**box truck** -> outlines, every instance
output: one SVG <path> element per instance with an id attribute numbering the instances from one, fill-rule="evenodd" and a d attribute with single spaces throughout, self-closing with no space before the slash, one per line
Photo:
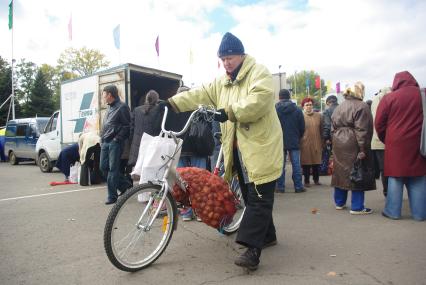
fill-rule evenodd
<path id="1" fill-rule="evenodd" d="M 143 104 L 145 99 L 145 94 L 152 89 L 156 90 L 160 95 L 160 99 L 165 100 L 174 95 L 181 83 L 182 76 L 178 74 L 128 63 L 99 72 L 92 75 L 67 81 L 61 84 L 60 109 L 51 116 L 45 128 L 43 133 L 37 141 L 36 150 L 36 160 L 42 172 L 50 172 L 55 165 L 57 159 L 62 148 L 78 141 L 79 135 L 83 132 L 93 131 L 99 133 L 107 106 L 102 97 L 102 91 L 105 86 L 112 84 L 116 85 L 119 91 L 120 99 L 128 105 L 132 111 L 136 107 Z"/>

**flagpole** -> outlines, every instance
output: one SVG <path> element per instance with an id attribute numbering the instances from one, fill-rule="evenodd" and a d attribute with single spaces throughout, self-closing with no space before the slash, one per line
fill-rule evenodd
<path id="1" fill-rule="evenodd" d="M 11 101 L 12 109 L 12 118 L 14 121 L 15 117 L 15 109 L 14 83 L 14 56 L 13 52 L 14 48 L 13 41 L 14 43 L 13 28 L 13 10 L 14 6 L 12 1 L 12 25 L 11 34 L 12 52 L 12 56 L 11 73 L 11 81 L 12 89 L 11 87 L 12 93 Z"/>

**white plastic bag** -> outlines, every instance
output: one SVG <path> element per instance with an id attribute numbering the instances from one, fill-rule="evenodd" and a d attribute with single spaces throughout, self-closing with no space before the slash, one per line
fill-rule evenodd
<path id="1" fill-rule="evenodd" d="M 137 161 L 134 169 L 131 175 L 140 175 L 140 184 L 152 181 L 161 180 L 163 176 L 168 163 L 172 158 L 172 163 L 170 168 L 169 183 L 173 184 L 175 175 L 175 171 L 180 155 L 183 140 L 180 139 L 174 140 L 163 133 L 158 136 L 154 137 L 144 133 L 142 137 Z"/>
<path id="2" fill-rule="evenodd" d="M 75 162 L 74 165 L 70 166 L 70 173 L 69 178 L 68 178 L 70 182 L 75 183 L 79 183 L 80 169 L 80 164 L 79 162 Z"/>
<path id="3" fill-rule="evenodd" d="M 142 169 L 143 162 L 144 158 L 145 157 L 144 152 L 152 141 L 153 141 L 154 137 L 146 133 L 143 133 L 140 144 L 138 154 L 137 160 L 132 172 L 131 175 L 135 175 L 140 176 Z"/>

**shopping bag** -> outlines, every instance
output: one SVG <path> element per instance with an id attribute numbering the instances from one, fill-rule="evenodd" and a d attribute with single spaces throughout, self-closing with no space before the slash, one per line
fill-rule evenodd
<path id="1" fill-rule="evenodd" d="M 154 137 L 146 133 L 143 133 L 140 144 L 138 154 L 137 160 L 135 165 L 131 174 L 133 177 L 133 175 L 140 176 L 140 174 L 142 170 L 143 161 L 145 156 L 145 151 L 148 147 L 151 142 L 153 141 Z"/>
<path id="2" fill-rule="evenodd" d="M 356 188 L 358 188 L 362 189 L 367 187 L 369 186 L 371 181 L 374 181 L 374 173 L 373 169 L 368 168 L 365 163 L 364 160 L 357 159 L 354 163 L 349 176 L 350 180 Z"/>
<path id="3" fill-rule="evenodd" d="M 173 185 L 175 180 L 176 167 L 179 159 L 183 140 L 170 137 L 163 133 L 162 133 L 158 136 L 149 138 L 146 137 L 144 142 L 145 133 L 142 137 L 141 142 L 141 146 L 137 161 L 134 169 L 132 175 L 140 175 L 140 184 L 150 181 L 157 181 L 162 179 L 169 162 L 171 162 L 168 179 L 170 185 Z"/>
<path id="4" fill-rule="evenodd" d="M 75 162 L 74 164 L 70 166 L 70 173 L 69 178 L 68 178 L 70 182 L 75 183 L 79 183 L 80 165 L 80 163 L 79 162 Z"/>

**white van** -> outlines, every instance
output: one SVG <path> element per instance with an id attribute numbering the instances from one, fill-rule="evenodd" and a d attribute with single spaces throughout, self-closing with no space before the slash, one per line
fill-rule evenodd
<path id="1" fill-rule="evenodd" d="M 58 157 L 61 150 L 61 135 L 60 111 L 56 111 L 50 118 L 38 140 L 36 146 L 36 161 L 42 172 L 51 172 L 53 168 L 54 164 Z"/>

